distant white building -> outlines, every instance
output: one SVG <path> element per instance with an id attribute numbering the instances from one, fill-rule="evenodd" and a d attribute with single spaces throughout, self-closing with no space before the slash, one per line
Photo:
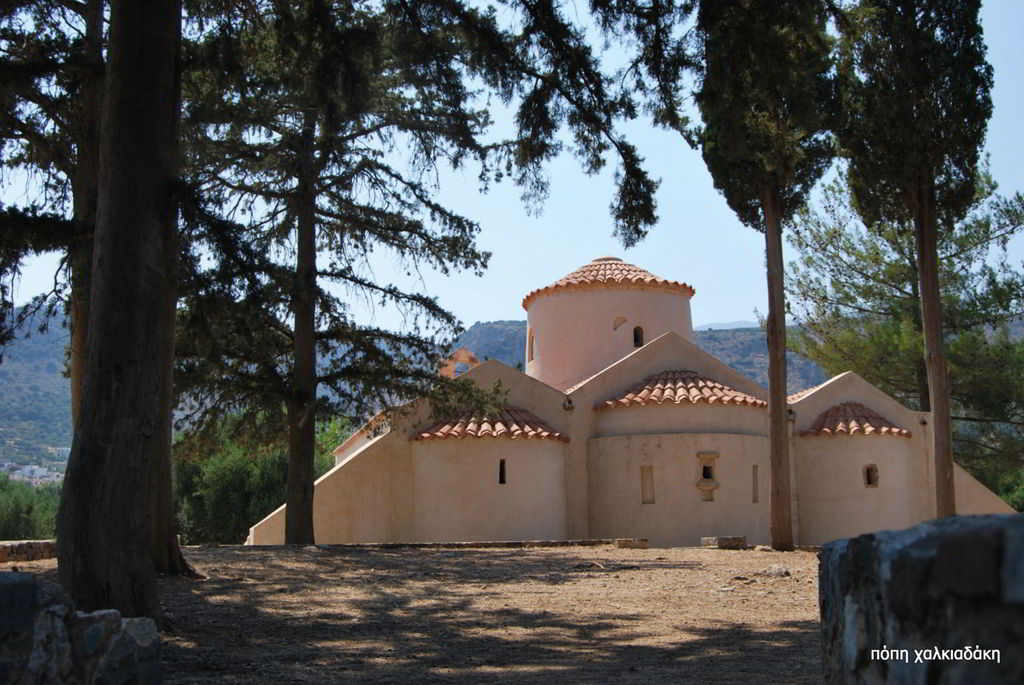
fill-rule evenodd
<path id="1" fill-rule="evenodd" d="M 546 287 L 529 293 L 522 303 L 528 314 L 525 374 L 491 359 L 464 374 L 486 388 L 499 380 L 508 391 L 508 405 L 500 416 L 430 419 L 426 400 L 411 403 L 383 434 L 365 427 L 336 449 L 336 466 L 317 481 L 314 498 L 316 539 L 319 543 L 513 540 L 642 537 L 659 546 L 696 545 L 703 536 L 745 535 L 751 544 L 770 541 L 767 391 L 695 345 L 690 313 L 691 286 L 662 278 L 613 257 L 601 257 Z M 903 528 L 935 516 L 934 477 L 929 413 L 910 410 L 850 371 L 789 397 L 793 528 L 798 544 L 808 545 L 885 528 Z M 957 466 L 955 470 L 956 503 L 960 513 L 1013 512 L 1003 501 Z M 251 528 L 248 544 L 280 544 L 284 540 L 284 506 Z"/>

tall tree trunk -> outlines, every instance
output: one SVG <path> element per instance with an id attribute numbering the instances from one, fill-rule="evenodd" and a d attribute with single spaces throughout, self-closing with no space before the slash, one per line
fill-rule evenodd
<path id="1" fill-rule="evenodd" d="M 914 378 L 918 403 L 918 410 L 925 412 L 930 411 L 929 387 L 925 360 L 921 356 L 914 365 Z M 911 319 L 915 332 L 923 337 L 924 333 L 922 319 L 920 285 L 919 281 L 911 283 L 911 292 L 913 300 L 908 308 L 908 313 Z M 920 273 L 918 262 L 915 258 L 910 265 L 915 273 Z"/>
<path id="2" fill-rule="evenodd" d="M 83 10 L 85 24 L 82 51 L 87 66 L 84 72 L 83 81 L 74 112 L 77 155 L 72 181 L 73 211 L 77 229 L 68 256 L 71 278 L 71 290 L 69 307 L 70 331 L 69 359 L 72 425 L 77 423 L 82 401 L 89 313 L 90 279 L 98 193 L 100 131 L 102 112 L 104 72 L 103 57 L 103 0 L 87 0 Z"/>
<path id="3" fill-rule="evenodd" d="M 168 282 L 163 309 L 164 318 L 162 325 L 171 332 L 161 349 L 161 422 L 160 430 L 167 438 L 154 446 L 153 463 L 150 482 L 152 490 L 150 547 L 155 570 L 160 573 L 198 578 L 203 577 L 185 559 L 178 541 L 172 494 L 172 447 L 174 402 L 173 381 L 174 353 L 174 333 L 176 324 L 178 235 L 175 209 L 170 227 L 172 257 L 169 266 Z M 179 140 L 181 89 L 180 41 L 174 87 L 175 105 L 175 124 L 174 139 Z M 181 169 L 180 148 L 175 147 L 174 178 L 180 177 Z"/>
<path id="4" fill-rule="evenodd" d="M 307 112 L 302 133 L 302 158 L 296 195 L 297 237 L 297 260 L 292 304 L 294 316 L 292 399 L 288 404 L 289 456 L 285 532 L 285 544 L 314 544 L 313 509 L 313 485 L 315 438 L 316 365 L 315 343 L 316 295 L 315 210 L 315 172 L 313 154 L 315 119 L 312 113 Z"/>
<path id="5" fill-rule="evenodd" d="M 956 514 L 954 485 L 949 391 L 944 348 L 939 280 L 935 194 L 934 182 L 925 182 L 916 189 L 913 207 L 913 215 L 918 257 L 922 324 L 924 335 L 925 355 L 931 412 L 936 495 L 936 514 L 938 518 Z"/>
<path id="6" fill-rule="evenodd" d="M 99 197 L 92 274 L 91 309 L 83 399 L 63 488 L 58 530 L 59 577 L 81 609 L 115 608 L 128 616 L 161 617 L 151 550 L 151 474 L 170 437 L 164 417 L 168 354 L 173 336 L 168 310 L 174 259 L 174 188 L 177 159 L 177 122 L 176 71 L 181 32 L 181 0 L 115 0 L 111 6 L 108 72 L 101 141 Z"/>
<path id="7" fill-rule="evenodd" d="M 792 550 L 794 545 L 791 515 L 791 490 L 789 460 L 789 433 L 786 372 L 786 347 L 784 277 L 779 200 L 777 189 L 764 190 L 762 202 L 765 229 L 768 294 L 767 338 L 769 357 L 769 421 L 771 488 L 770 499 L 771 535 L 772 547 L 777 550 Z"/>

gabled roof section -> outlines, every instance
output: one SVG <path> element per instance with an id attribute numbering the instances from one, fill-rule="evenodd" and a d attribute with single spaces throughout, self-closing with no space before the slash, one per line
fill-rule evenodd
<path id="1" fill-rule="evenodd" d="M 462 439 L 468 437 L 480 438 L 487 437 L 504 437 L 512 439 L 525 438 L 549 439 L 568 442 L 569 438 L 556 431 L 540 418 L 525 409 L 512 406 L 505 406 L 496 417 L 477 417 L 467 414 L 452 419 L 439 421 L 415 437 L 416 440 L 442 439 Z"/>
<path id="2" fill-rule="evenodd" d="M 675 404 L 719 403 L 725 405 L 767 407 L 766 402 L 736 390 L 691 370 L 668 370 L 649 376 L 620 396 L 600 403 L 595 408 L 600 409 L 637 405 L 670 403 Z"/>
<path id="3" fill-rule="evenodd" d="M 843 435 L 869 435 L 873 434 L 903 437 L 911 437 L 910 431 L 898 427 L 866 406 L 859 403 L 849 402 L 834 405 L 820 415 L 810 429 L 799 432 L 799 436 L 806 436 L 827 434 L 832 436 Z"/>
<path id="4" fill-rule="evenodd" d="M 599 287 L 610 288 L 667 290 L 685 293 L 691 297 L 695 294 L 694 288 L 688 284 L 661 278 L 637 266 L 627 263 L 616 257 L 607 256 L 598 258 L 574 271 L 550 285 L 530 292 L 523 300 L 522 305 L 524 309 L 528 309 L 531 303 L 537 296 L 560 290 L 578 290 L 591 289 Z"/>
<path id="5" fill-rule="evenodd" d="M 687 369 L 709 378 L 714 378 L 738 391 L 760 399 L 767 399 L 767 390 L 672 330 L 656 338 L 600 371 L 565 391 L 579 401 L 586 397 L 585 402 L 595 403 L 636 384 L 638 378 L 645 378 L 666 369 Z"/>
<path id="6" fill-rule="evenodd" d="M 787 396 L 787 403 L 791 404 L 796 402 L 822 387 L 833 379 L 829 379 L 829 380 L 817 385 L 805 388 L 795 393 L 793 393 Z"/>

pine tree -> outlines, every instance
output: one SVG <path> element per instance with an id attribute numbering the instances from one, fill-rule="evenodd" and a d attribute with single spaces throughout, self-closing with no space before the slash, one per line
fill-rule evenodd
<path id="1" fill-rule="evenodd" d="M 376 281 L 365 266 L 370 250 L 387 249 L 408 271 L 424 264 L 440 271 L 484 269 L 488 257 L 474 246 L 477 225 L 434 201 L 433 168 L 478 163 L 485 183 L 511 173 L 533 201 L 544 195 L 543 162 L 558 153 L 559 122 L 569 122 L 587 170 L 599 170 L 610 148 L 621 160 L 620 191 L 612 208 L 623 241 L 637 240 L 654 218 L 653 184 L 643 173 L 634 149 L 614 134 L 614 120 L 629 111 L 629 103 L 611 96 L 583 38 L 552 7 L 523 2 L 520 33 L 499 30 L 493 11 L 481 12 L 456 3 L 341 3 L 311 0 L 299 3 L 267 3 L 263 12 L 213 14 L 189 62 L 210 67 L 195 71 L 187 84 L 195 187 L 200 189 L 191 220 L 212 267 L 198 271 L 183 313 L 180 386 L 196 425 L 211 427 L 228 414 L 244 413 L 252 430 L 286 424 L 290 441 L 286 542 L 312 543 L 312 455 L 317 417 L 338 412 L 358 417 L 423 393 L 439 399 L 468 390 L 437 378 L 436 365 L 455 331 L 456 320 L 431 297 Z M 326 280 L 406 312 L 412 325 L 403 333 L 368 327 L 353 321 L 345 300 L 323 285 Z M 466 85 L 473 78 L 505 101 L 519 96 L 517 138 L 484 144 L 482 136 L 490 119 Z"/>
<path id="2" fill-rule="evenodd" d="M 791 265 L 787 291 L 801 322 L 801 331 L 791 347 L 821 365 L 829 375 L 852 370 L 915 409 L 930 410 L 914 238 L 909 222 L 879 222 L 869 230 L 859 220 L 853 207 L 850 188 L 841 178 L 825 187 L 819 209 L 801 211 L 789 238 L 800 259 Z M 1011 339 L 1009 326 L 1024 313 L 1024 277 L 1007 262 L 1007 242 L 1024 229 L 1024 198 L 1019 193 L 1009 199 L 995 195 L 995 183 L 984 173 L 968 216 L 939 233 L 938 251 L 943 307 L 943 336 L 950 350 L 950 392 L 953 405 L 954 444 L 960 463 L 972 470 L 991 461 L 1012 462 L 1024 438 L 1019 429 L 1024 420 L 1024 343 Z"/>
<path id="3" fill-rule="evenodd" d="M 0 344 L 37 311 L 44 310 L 46 321 L 66 299 L 70 329 L 69 358 L 73 418 L 79 414 L 84 379 L 85 341 L 87 336 L 93 235 L 96 216 L 99 132 L 103 90 L 104 0 L 85 0 L 73 3 L 44 0 L 22 0 L 5 4 L 0 20 L 0 68 L 3 74 L 3 105 L 0 109 L 0 138 L 3 142 L 3 165 L 41 178 L 41 194 L 26 207 L 5 209 L 0 237 L 0 274 L 13 274 L 24 257 L 46 251 L 63 251 L 69 275 L 66 294 L 61 286 L 14 317 L 11 309 L 0 322 Z M 70 218 L 58 210 L 70 203 Z"/>
<path id="4" fill-rule="evenodd" d="M 772 547 L 791 550 L 793 543 L 791 516 L 785 357 L 785 305 L 783 288 L 782 225 L 802 205 L 811 187 L 821 176 L 833 156 L 829 137 L 832 66 L 824 5 L 816 0 L 801 0 L 782 4 L 759 0 L 703 3 L 698 11 L 697 28 L 702 40 L 703 72 L 696 97 L 704 125 L 694 136 L 716 184 L 741 221 L 765 234 L 769 301 L 768 318 Z"/>
<path id="5" fill-rule="evenodd" d="M 978 162 L 991 109 L 992 70 L 985 60 L 986 51 L 978 18 L 979 0 L 864 0 L 843 24 L 845 36 L 840 85 L 843 119 L 838 131 L 840 143 L 850 163 L 849 176 L 857 209 L 869 227 L 883 220 L 907 220 L 913 225 L 932 423 L 931 429 L 935 462 L 937 516 L 955 514 L 949 392 L 943 339 L 938 256 L 939 232 L 962 218 L 974 199 Z"/>
<path id="6" fill-rule="evenodd" d="M 178 173 L 178 52 L 181 36 L 181 0 L 160 0 L 143 4 L 128 0 L 112 2 L 108 71 L 101 136 L 100 178 L 95 241 L 95 266 L 90 301 L 93 320 L 89 330 L 84 394 L 63 489 L 58 525 L 59 576 L 78 606 L 86 610 L 114 608 L 129 616 L 161 617 L 151 545 L 155 521 L 152 503 L 159 495 L 160 463 L 170 455 L 174 306 L 174 265 L 177 251 L 175 190 Z"/>

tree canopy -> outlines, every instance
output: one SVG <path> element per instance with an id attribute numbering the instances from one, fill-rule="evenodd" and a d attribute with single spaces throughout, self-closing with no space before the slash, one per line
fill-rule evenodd
<path id="1" fill-rule="evenodd" d="M 986 50 L 978 17 L 981 0 L 864 0 L 846 16 L 839 84 L 842 116 L 836 132 L 849 164 L 849 176 L 856 207 L 869 226 L 883 220 L 910 218 L 914 229 L 932 425 L 931 430 L 935 460 L 937 514 L 943 516 L 955 514 L 949 397 L 943 340 L 938 258 L 938 233 L 963 217 L 974 198 L 979 157 L 991 111 L 992 70 L 985 58 Z"/>
<path id="2" fill-rule="evenodd" d="M 821 365 L 830 376 L 851 369 L 910 407 L 927 412 L 930 408 L 914 238 L 905 222 L 880 222 L 867 229 L 853 209 L 850 189 L 841 178 L 825 186 L 818 206 L 801 212 L 788 238 L 800 257 L 790 265 L 789 295 L 802 329 L 792 348 Z M 1007 242 L 1024 230 L 1024 198 L 1019 193 L 1010 198 L 998 196 L 990 177 L 982 175 L 972 208 L 964 219 L 940 232 L 938 247 L 943 309 L 943 335 L 948 347 L 954 447 L 957 460 L 993 489 L 1007 494 L 1001 478 L 1022 468 L 1019 457 L 1024 438 L 1024 350 L 1019 321 L 1024 309 L 1024 275 L 1008 261 Z"/>
<path id="3" fill-rule="evenodd" d="M 833 153 L 829 131 L 832 113 L 832 71 L 831 42 L 826 32 L 826 7 L 817 0 L 803 0 L 781 4 L 759 0 L 701 3 L 697 17 L 697 29 L 702 45 L 700 87 L 695 97 L 704 124 L 687 135 L 692 145 L 699 147 L 716 186 L 741 221 L 765 234 L 769 302 L 767 328 L 769 355 L 769 389 L 772 545 L 779 550 L 794 546 L 791 520 L 786 369 L 785 364 L 785 308 L 781 235 L 783 223 L 805 202 L 808 193 L 827 168 Z"/>

